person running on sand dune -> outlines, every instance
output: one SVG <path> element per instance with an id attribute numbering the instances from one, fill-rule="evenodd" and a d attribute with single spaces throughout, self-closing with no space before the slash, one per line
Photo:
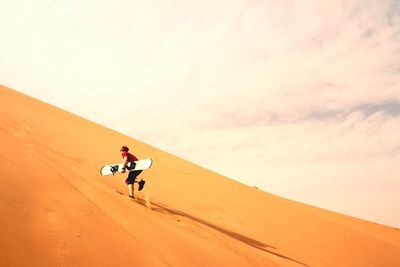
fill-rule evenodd
<path id="1" fill-rule="evenodd" d="M 144 186 L 145 182 L 142 178 L 139 182 L 137 181 L 136 180 L 137 176 L 143 171 L 141 170 L 130 170 L 127 178 L 125 181 L 128 187 L 129 193 L 129 197 L 134 199 L 134 190 L 133 186 L 135 182 L 139 184 L 139 186 L 138 190 L 141 191 Z M 128 170 L 129 170 L 128 166 L 132 166 L 130 167 L 133 168 L 135 163 L 133 162 L 138 160 L 138 158 L 132 154 L 128 152 L 129 148 L 126 146 L 122 146 L 120 150 L 123 161 L 124 159 L 123 166 L 121 172 L 124 173 Z"/>

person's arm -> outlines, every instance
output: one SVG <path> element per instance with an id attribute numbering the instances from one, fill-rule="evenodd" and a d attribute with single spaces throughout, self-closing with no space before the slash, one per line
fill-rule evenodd
<path id="1" fill-rule="evenodd" d="M 124 173 L 126 170 L 128 162 L 128 157 L 126 156 L 122 159 L 124 160 L 121 172 Z"/>

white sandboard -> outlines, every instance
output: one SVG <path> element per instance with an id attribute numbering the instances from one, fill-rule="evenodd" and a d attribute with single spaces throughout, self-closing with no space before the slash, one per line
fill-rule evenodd
<path id="1" fill-rule="evenodd" d="M 113 175 L 116 173 L 120 173 L 122 169 L 123 165 L 123 163 L 119 163 L 115 164 L 105 165 L 101 167 L 100 172 L 101 175 Z M 152 159 L 142 159 L 144 160 L 140 160 L 133 162 L 135 163 L 133 167 L 132 169 L 129 162 L 127 167 L 127 171 L 132 170 L 145 170 L 150 168 L 152 164 Z"/>

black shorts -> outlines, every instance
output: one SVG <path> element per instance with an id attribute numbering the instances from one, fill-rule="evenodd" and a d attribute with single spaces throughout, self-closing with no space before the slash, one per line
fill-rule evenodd
<path id="1" fill-rule="evenodd" d="M 125 179 L 125 183 L 129 185 L 129 184 L 133 184 L 134 183 L 136 178 L 142 171 L 143 170 L 138 170 L 140 171 L 130 171 L 126 180 Z"/>

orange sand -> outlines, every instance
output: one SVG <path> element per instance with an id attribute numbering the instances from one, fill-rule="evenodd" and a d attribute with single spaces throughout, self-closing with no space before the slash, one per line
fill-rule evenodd
<path id="1" fill-rule="evenodd" d="M 278 197 L 244 185 L 82 118 L 4 87 L 0 88 L 0 266 L 254 266 L 400 266 L 400 230 L 324 210 Z M 99 175 L 100 165 L 120 161 L 119 148 L 122 144 L 130 146 L 139 158 L 153 158 L 154 162 L 152 168 L 141 175 L 147 180 L 145 190 L 136 193 L 137 201 L 129 200 L 124 183 L 125 174 L 104 177 Z"/>

